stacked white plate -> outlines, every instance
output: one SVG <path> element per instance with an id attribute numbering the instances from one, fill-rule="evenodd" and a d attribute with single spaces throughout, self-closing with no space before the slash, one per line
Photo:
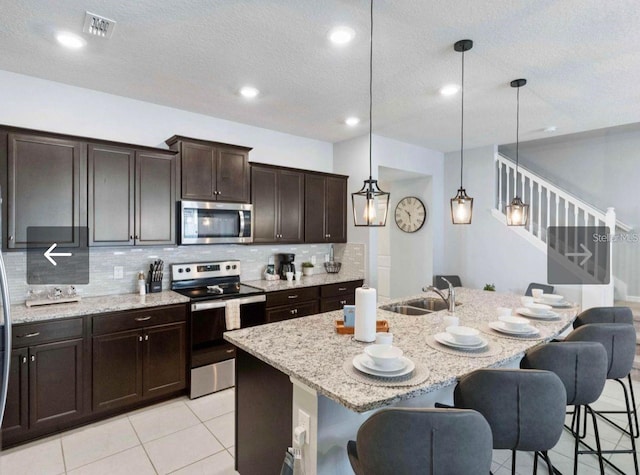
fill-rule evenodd
<path id="1" fill-rule="evenodd" d="M 381 377 L 387 377 L 391 378 L 395 377 L 404 376 L 411 373 L 415 368 L 415 364 L 409 358 L 402 356 L 395 362 L 384 368 L 377 365 L 369 356 L 364 353 L 361 353 L 353 358 L 353 366 L 359 371 L 371 375 Z"/>
<path id="2" fill-rule="evenodd" d="M 447 331 L 435 334 L 433 337 L 438 343 L 455 349 L 476 350 L 485 348 L 488 344 L 487 340 L 481 337 L 476 329 L 473 335 L 471 332 L 465 332 L 464 340 L 455 337 L 450 331 L 458 331 L 468 327 L 448 327 Z"/>
<path id="3" fill-rule="evenodd" d="M 516 311 L 517 313 L 526 317 L 546 320 L 558 318 L 558 314 L 552 311 L 550 305 L 534 303 L 517 309 Z"/>
<path id="4" fill-rule="evenodd" d="M 543 293 L 541 297 L 534 299 L 535 304 L 536 303 L 548 305 L 555 308 L 565 308 L 572 307 L 572 304 L 566 300 L 565 300 L 563 296 L 558 294 L 545 294 Z"/>
<path id="5" fill-rule="evenodd" d="M 488 323 L 489 327 L 498 332 L 515 336 L 534 336 L 539 334 L 539 330 L 536 328 L 530 325 L 528 320 L 524 318 L 511 316 L 501 316 L 498 321 L 493 321 Z"/>

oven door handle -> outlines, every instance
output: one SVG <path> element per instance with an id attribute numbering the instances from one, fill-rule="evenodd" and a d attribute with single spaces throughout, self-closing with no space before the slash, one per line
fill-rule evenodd
<path id="1" fill-rule="evenodd" d="M 214 301 L 204 302 L 191 303 L 191 311 L 193 312 L 219 308 L 224 308 L 226 305 L 223 300 L 218 300 Z"/>

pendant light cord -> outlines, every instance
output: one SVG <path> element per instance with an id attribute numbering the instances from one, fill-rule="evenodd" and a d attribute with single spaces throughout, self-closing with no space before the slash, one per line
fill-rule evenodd
<path id="1" fill-rule="evenodd" d="M 373 65 L 372 67 L 373 59 L 373 0 L 370 0 L 370 48 L 369 89 L 369 152 L 370 172 L 369 179 L 372 180 L 372 87 Z"/>
<path id="2" fill-rule="evenodd" d="M 517 109 L 516 132 L 516 159 L 515 182 L 516 180 L 515 187 L 515 192 L 516 198 L 518 195 L 518 175 L 519 153 L 519 99 L 520 85 L 517 88 Z"/>
<path id="3" fill-rule="evenodd" d="M 461 165 L 460 172 L 460 188 L 463 189 L 463 181 L 464 143 L 464 55 L 465 53 L 463 48 L 462 55 L 462 70 L 461 93 L 461 144 L 460 161 Z"/>

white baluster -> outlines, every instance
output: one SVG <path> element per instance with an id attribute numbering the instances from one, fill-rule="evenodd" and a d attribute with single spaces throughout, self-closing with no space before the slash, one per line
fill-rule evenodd
<path id="1" fill-rule="evenodd" d="M 502 198 L 503 194 L 502 185 L 502 163 L 503 162 L 499 161 L 497 162 L 498 166 L 498 201 L 497 208 L 498 208 L 500 212 L 504 212 L 503 206 L 503 202 Z"/>
<path id="2" fill-rule="evenodd" d="M 545 237 L 544 241 L 546 242 L 546 231 L 549 225 L 550 221 L 550 198 L 551 194 L 549 189 L 547 187 L 546 194 L 547 205 L 546 210 L 545 225 L 544 230 L 545 228 Z"/>
<path id="3" fill-rule="evenodd" d="M 530 211 L 532 212 L 533 189 L 534 187 L 534 180 L 530 179 L 529 184 L 529 189 L 530 193 L 529 195 L 530 205 Z M 529 232 L 533 234 L 533 219 L 529 219 L 528 225 L 529 229 Z"/>
<path id="4" fill-rule="evenodd" d="M 538 183 L 538 234 L 537 234 L 540 239 L 542 239 L 541 234 L 541 228 L 542 206 L 542 187 L 540 183 Z"/>
<path id="5" fill-rule="evenodd" d="M 506 196 L 505 203 L 507 203 L 507 204 L 511 201 L 510 194 L 510 182 L 509 177 L 511 169 L 510 165 L 506 164 L 506 174 L 505 178 L 506 182 Z"/>
<path id="6" fill-rule="evenodd" d="M 555 207 L 555 225 L 556 227 L 559 226 L 559 198 L 557 193 L 554 193 Z"/>

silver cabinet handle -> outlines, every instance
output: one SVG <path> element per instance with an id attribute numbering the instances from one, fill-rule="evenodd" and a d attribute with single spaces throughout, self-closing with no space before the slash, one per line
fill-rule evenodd
<path id="1" fill-rule="evenodd" d="M 139 336 L 139 341 L 142 342 L 143 341 L 143 337 L 141 336 Z"/>
<path id="2" fill-rule="evenodd" d="M 35 362 L 35 355 L 31 355 L 30 360 L 32 361 L 30 362 Z"/>
<path id="3" fill-rule="evenodd" d="M 337 289 L 340 291 L 346 291 L 347 289 L 348 288 L 340 287 Z"/>
<path id="4" fill-rule="evenodd" d="M 34 337 L 40 335 L 40 332 L 32 332 L 34 333 L 30 333 L 22 335 L 16 335 L 16 338 L 29 338 Z"/>
<path id="5" fill-rule="evenodd" d="M 22 358 L 22 363 L 25 364 L 26 364 L 27 360 L 27 359 L 24 355 Z"/>
<path id="6" fill-rule="evenodd" d="M 341 299 L 340 304 L 345 305 L 346 305 L 347 301 L 346 300 L 342 300 Z"/>
<path id="7" fill-rule="evenodd" d="M 236 350 L 232 349 L 228 349 L 227 351 L 226 349 L 226 353 L 232 353 Z"/>
<path id="8" fill-rule="evenodd" d="M 149 339 L 149 335 L 145 335 L 144 338 L 145 341 L 148 341 Z"/>
<path id="9" fill-rule="evenodd" d="M 288 299 L 294 299 L 298 298 L 298 297 L 297 293 L 296 295 L 290 295 L 289 294 Z"/>
<path id="10" fill-rule="evenodd" d="M 151 316 L 146 316 L 144 317 L 136 317 L 135 320 L 139 322 L 151 320 Z"/>

